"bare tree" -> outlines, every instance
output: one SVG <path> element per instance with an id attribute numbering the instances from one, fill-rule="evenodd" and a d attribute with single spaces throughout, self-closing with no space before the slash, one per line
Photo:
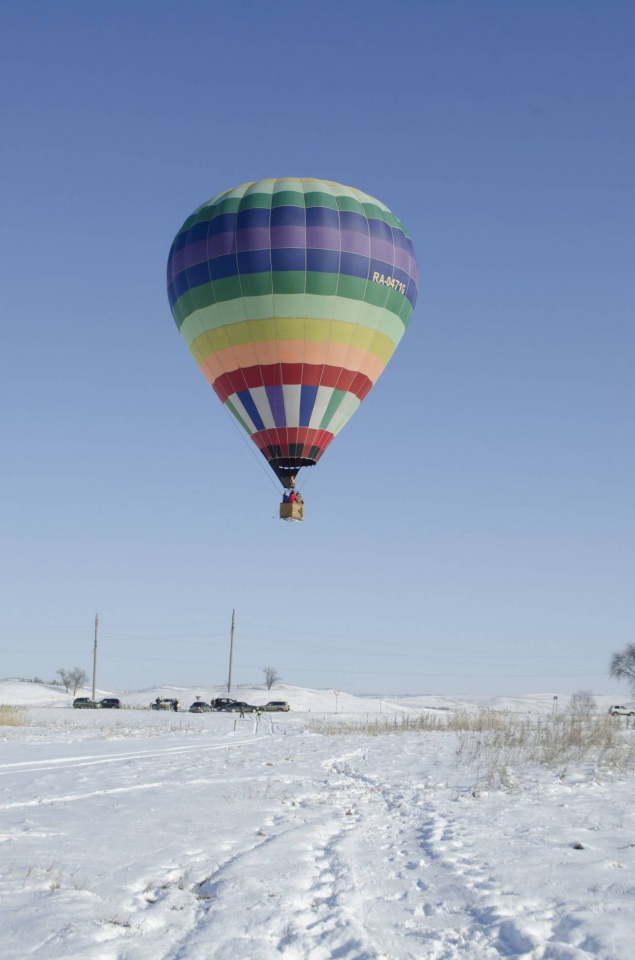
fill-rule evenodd
<path id="1" fill-rule="evenodd" d="M 573 692 L 570 702 L 570 710 L 577 718 L 587 718 L 596 712 L 597 707 L 595 699 L 591 691 L 587 690 Z"/>
<path id="2" fill-rule="evenodd" d="M 61 668 L 56 671 L 59 676 L 65 688 L 67 693 L 70 692 L 75 695 L 79 687 L 85 684 L 88 679 L 88 674 L 83 668 L 76 667 L 71 670 Z"/>
<path id="3" fill-rule="evenodd" d="M 621 680 L 625 680 L 635 692 L 635 644 L 628 644 L 623 651 L 614 654 L 611 660 L 610 667 L 610 673 L 611 677 Z"/>
<path id="4" fill-rule="evenodd" d="M 263 668 L 263 672 L 267 689 L 271 689 L 273 685 L 281 679 L 280 675 L 274 667 L 268 666 Z"/>

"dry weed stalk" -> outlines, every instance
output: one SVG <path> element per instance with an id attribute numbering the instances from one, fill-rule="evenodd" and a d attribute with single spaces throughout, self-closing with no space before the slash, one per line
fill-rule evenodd
<path id="1" fill-rule="evenodd" d="M 0 704 L 0 726 L 28 726 L 28 711 L 26 707 L 6 704 Z"/>

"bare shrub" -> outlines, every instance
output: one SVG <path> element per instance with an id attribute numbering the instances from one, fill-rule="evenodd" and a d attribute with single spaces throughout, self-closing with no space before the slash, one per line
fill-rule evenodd
<path id="1" fill-rule="evenodd" d="M 74 667 L 71 671 L 64 668 L 60 668 L 56 671 L 60 678 L 62 684 L 65 688 L 67 693 L 71 692 L 74 697 L 79 688 L 87 682 L 88 676 L 87 672 L 82 668 Z"/>
<path id="2" fill-rule="evenodd" d="M 267 689 L 270 690 L 275 683 L 280 681 L 281 677 L 275 667 L 270 666 L 266 666 L 263 670 L 263 672 Z"/>
<path id="3" fill-rule="evenodd" d="M 610 666 L 610 676 L 619 680 L 625 680 L 635 692 L 635 644 L 628 644 L 623 650 L 614 654 L 611 659 Z"/>
<path id="4" fill-rule="evenodd" d="M 570 712 L 576 716 L 581 717 L 588 717 L 597 712 L 597 707 L 595 699 L 591 691 L 587 690 L 576 691 L 571 697 L 570 704 Z"/>
<path id="5" fill-rule="evenodd" d="M 27 707 L 4 704 L 0 704 L 0 726 L 28 726 L 28 712 Z"/>

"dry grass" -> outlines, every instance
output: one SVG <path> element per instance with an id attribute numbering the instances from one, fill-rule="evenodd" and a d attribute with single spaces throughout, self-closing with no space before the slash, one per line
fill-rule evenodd
<path id="1" fill-rule="evenodd" d="M 416 715 L 405 714 L 400 716 L 377 718 L 370 720 L 351 721 L 325 720 L 314 723 L 311 728 L 315 732 L 329 735 L 363 733 L 369 735 L 383 735 L 410 732 L 440 732 L 479 731 L 502 729 L 506 725 L 508 713 L 488 709 L 477 712 L 471 711 L 458 711 L 441 714 L 427 713 Z"/>
<path id="2" fill-rule="evenodd" d="M 568 716 L 543 718 L 532 720 L 509 713 L 505 727 L 480 734 L 465 730 L 459 734 L 456 754 L 458 763 L 475 767 L 479 784 L 483 782 L 490 786 L 511 785 L 519 771 L 526 767 L 545 767 L 558 770 L 563 775 L 571 765 L 590 764 L 596 772 L 635 773 L 635 741 L 625 739 L 621 725 L 614 722 L 614 718 L 607 716 Z"/>
<path id="3" fill-rule="evenodd" d="M 28 712 L 27 707 L 4 704 L 0 704 L 0 726 L 28 726 Z"/>
<path id="4" fill-rule="evenodd" d="M 577 714 L 543 717 L 530 717 L 504 711 L 484 710 L 479 712 L 459 711 L 442 715 L 434 714 L 411 715 L 354 722 L 324 721 L 313 725 L 313 731 L 328 735 L 346 734 L 385 735 L 412 732 L 433 733 L 455 733 L 457 738 L 456 761 L 458 766 L 471 768 L 475 774 L 475 786 L 514 786 L 522 770 L 531 767 L 547 767 L 563 773 L 573 764 L 591 764 L 594 770 L 635 774 L 635 741 L 624 737 L 625 725 L 615 721 L 615 717 Z"/>

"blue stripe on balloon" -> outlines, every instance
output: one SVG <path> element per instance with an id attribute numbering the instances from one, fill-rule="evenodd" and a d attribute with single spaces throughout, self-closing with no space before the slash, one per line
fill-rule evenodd
<path id="1" fill-rule="evenodd" d="M 310 207 L 306 209 L 306 227 L 313 226 L 329 227 L 339 229 L 339 219 L 340 215 L 338 211 L 328 208 L 316 206 L 318 207 Z"/>
<path id="2" fill-rule="evenodd" d="M 213 236 L 227 232 L 233 233 L 236 229 L 237 213 L 228 213 L 220 215 L 206 224 L 208 231 L 205 235 Z"/>
<path id="3" fill-rule="evenodd" d="M 369 232 L 369 223 L 366 217 L 352 211 L 340 211 L 340 228 L 343 230 L 350 230 L 358 232 L 368 236 Z"/>
<path id="4" fill-rule="evenodd" d="M 304 226 L 306 221 L 306 211 L 304 207 L 292 206 L 272 207 L 271 214 L 271 226 Z"/>
<path id="5" fill-rule="evenodd" d="M 207 238 L 210 225 L 208 221 L 202 221 L 194 224 L 188 232 L 187 235 L 187 244 L 198 242 Z"/>
<path id="6" fill-rule="evenodd" d="M 371 237 L 383 239 L 389 242 L 392 242 L 392 236 L 391 227 L 384 221 L 371 218 L 368 220 L 369 230 Z"/>
<path id="7" fill-rule="evenodd" d="M 367 280 L 369 275 L 369 267 L 370 263 L 369 258 L 358 254 L 348 253 L 343 251 L 341 254 L 340 265 L 340 273 L 350 276 L 357 277 L 361 279 Z"/>
<path id="8" fill-rule="evenodd" d="M 276 427 L 286 427 L 286 418 L 283 389 L 282 385 L 274 385 L 272 386 L 266 386 L 265 388 Z"/>
<path id="9" fill-rule="evenodd" d="M 307 256 L 307 271 L 314 272 L 339 273 L 340 267 L 340 255 L 339 251 L 334 251 L 308 248 L 306 252 Z"/>
<path id="10" fill-rule="evenodd" d="M 209 259 L 207 262 L 209 269 L 209 275 L 208 280 L 216 281 L 234 276 L 239 272 L 237 262 L 237 255 L 232 253 Z"/>
<path id="11" fill-rule="evenodd" d="M 210 270 L 208 261 L 204 261 L 189 267 L 186 269 L 188 288 L 191 289 L 210 282 Z"/>
<path id="12" fill-rule="evenodd" d="M 299 271 L 304 272 L 306 269 L 306 250 L 303 248 L 284 248 L 280 249 L 271 249 L 271 269 L 273 272 L 284 271 Z"/>
<path id="13" fill-rule="evenodd" d="M 245 274 L 267 272 L 271 272 L 271 260 L 272 252 L 269 248 L 262 250 L 246 251 L 237 253 L 238 261 L 238 273 Z"/>
<path id="14" fill-rule="evenodd" d="M 271 210 L 267 208 L 253 208 L 240 211 L 238 217 L 236 224 L 236 229 L 247 229 L 257 227 L 268 227 L 271 215 Z"/>
<path id="15" fill-rule="evenodd" d="M 264 430 L 265 428 L 264 424 L 261 418 L 254 401 L 249 391 L 245 390 L 246 391 L 240 391 L 236 394 L 242 402 L 244 407 L 255 426 L 257 430 Z"/>
<path id="16" fill-rule="evenodd" d="M 300 426 L 308 427 L 315 403 L 318 390 L 318 385 L 315 386 L 303 384 L 301 388 L 300 413 L 299 422 Z"/>

